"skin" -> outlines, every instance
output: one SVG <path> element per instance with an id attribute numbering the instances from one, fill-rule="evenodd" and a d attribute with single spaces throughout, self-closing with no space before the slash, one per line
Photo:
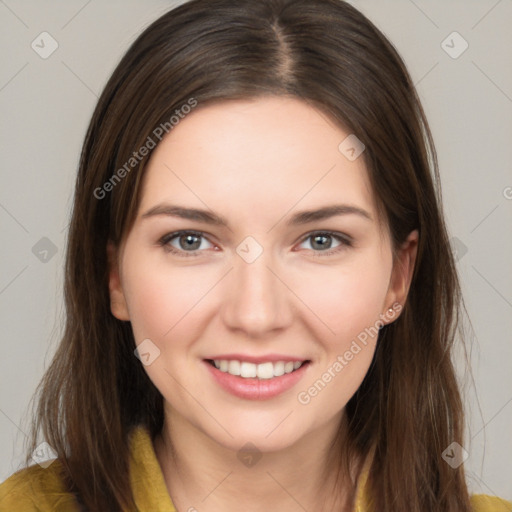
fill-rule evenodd
<path id="1" fill-rule="evenodd" d="M 178 510 L 222 511 L 315 511 L 337 506 L 339 510 L 350 510 L 348 479 L 337 483 L 341 491 L 333 494 L 334 478 L 324 478 L 333 437 L 345 423 L 345 406 L 366 375 L 376 346 L 376 336 L 306 405 L 296 399 L 327 371 L 364 329 L 374 325 L 394 305 L 405 303 L 416 256 L 418 232 L 412 232 L 393 261 L 388 227 L 379 223 L 374 197 L 362 156 L 351 162 L 337 148 L 349 134 L 309 104 L 293 98 L 266 97 L 255 100 L 239 100 L 198 107 L 168 133 L 155 150 L 146 169 L 140 206 L 134 225 L 118 248 L 109 245 L 111 311 L 116 318 L 131 322 L 137 345 L 148 337 L 161 353 L 145 370 L 164 398 L 165 418 L 163 432 L 153 443 L 170 494 Z M 290 390 L 274 398 L 260 401 L 237 398 L 220 388 L 206 369 L 203 359 L 212 355 L 235 352 L 250 355 L 287 354 L 312 361 L 303 378 Z M 214 211 L 228 220 L 229 228 L 163 215 L 142 218 L 143 214 L 161 202 Z M 296 212 L 332 204 L 347 204 L 366 210 L 372 220 L 352 213 L 296 226 L 287 226 L 286 221 Z M 197 257 L 182 257 L 168 252 L 158 242 L 164 235 L 180 230 L 202 231 Z M 250 264 L 235 251 L 248 235 L 255 239 L 264 252 Z M 245 467 L 236 454 L 249 441 L 263 454 L 255 466 Z M 352 248 L 332 237 L 316 245 L 310 232 L 328 230 L 352 237 Z M 187 244 L 178 236 L 167 244 L 187 255 Z M 338 247 L 342 250 L 328 256 L 321 253 Z M 362 461 L 354 461 L 354 479 Z M 383 322 L 397 320 L 397 314 Z"/>

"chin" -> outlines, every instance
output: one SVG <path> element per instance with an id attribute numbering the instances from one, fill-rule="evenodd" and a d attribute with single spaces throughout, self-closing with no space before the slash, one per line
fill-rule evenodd
<path id="1" fill-rule="evenodd" d="M 267 414 L 265 419 L 259 411 L 252 414 L 237 413 L 237 418 L 233 419 L 223 416 L 226 420 L 221 423 L 224 428 L 218 428 L 218 425 L 209 423 L 207 429 L 201 429 L 211 440 L 229 449 L 237 452 L 249 442 L 261 452 L 273 452 L 286 449 L 298 442 L 307 432 L 304 428 L 304 421 L 300 420 L 288 411 L 287 413 Z"/>

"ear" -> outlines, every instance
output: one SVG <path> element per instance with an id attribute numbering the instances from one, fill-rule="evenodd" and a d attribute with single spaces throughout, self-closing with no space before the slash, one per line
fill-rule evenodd
<path id="1" fill-rule="evenodd" d="M 413 230 L 408 236 L 406 240 L 398 250 L 394 263 L 389 286 L 385 301 L 385 305 L 386 309 L 383 313 L 384 317 L 390 317 L 388 323 L 397 320 L 395 314 L 400 312 L 406 301 L 415 267 L 419 235 L 417 230 Z M 397 304 L 401 304 L 399 310 Z M 392 314 L 389 313 L 392 309 Z"/>
<path id="2" fill-rule="evenodd" d="M 118 251 L 113 242 L 108 241 L 107 246 L 107 254 L 109 269 L 109 288 L 111 311 L 114 317 L 120 320 L 129 321 L 130 318 L 120 278 L 118 255 Z"/>

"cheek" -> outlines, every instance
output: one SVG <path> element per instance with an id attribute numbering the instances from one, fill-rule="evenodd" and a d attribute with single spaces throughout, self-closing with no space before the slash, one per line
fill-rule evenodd
<path id="1" fill-rule="evenodd" d="M 316 418 L 315 422 L 320 424 L 336 414 L 343 408 L 358 389 L 367 373 L 375 351 L 379 328 L 379 320 L 383 310 L 391 269 L 391 258 L 382 257 L 370 257 L 334 272 L 330 268 L 321 281 L 326 283 L 322 288 L 318 286 L 318 279 L 313 280 L 309 278 L 302 282 L 302 297 L 308 297 L 308 305 L 313 311 L 318 312 L 321 319 L 329 328 L 330 332 L 323 327 L 316 330 L 317 338 L 322 340 L 319 363 L 299 391 L 297 399 L 304 411 Z"/>
<path id="2" fill-rule="evenodd" d="M 182 382 L 186 376 L 187 387 L 196 389 L 194 394 L 199 400 L 202 396 L 201 389 L 197 384 L 196 357 L 194 353 L 194 341 L 200 338 L 204 329 L 200 319 L 202 300 L 208 293 L 212 286 L 212 277 L 202 272 L 187 271 L 182 268 L 173 268 L 168 264 L 154 261 L 151 263 L 135 260 L 126 260 L 125 290 L 133 333 L 137 345 L 147 338 L 159 349 L 159 356 L 144 368 L 151 380 L 168 401 L 172 400 L 175 406 L 187 404 L 187 394 L 183 389 L 171 376 L 176 376 Z"/>
<path id="3" fill-rule="evenodd" d="M 185 270 L 181 268 L 174 268 L 163 261 L 144 261 L 134 258 L 126 260 L 124 276 L 125 280 L 124 289 L 129 311 L 133 331 L 137 342 L 146 338 L 150 338 L 163 350 L 166 340 L 176 337 L 176 333 L 184 326 L 190 327 L 188 320 L 195 307 L 208 292 L 212 285 L 211 280 L 205 272 Z"/>
<path id="4" fill-rule="evenodd" d="M 319 268 L 312 272 L 303 272 L 297 282 L 297 295 L 301 297 L 306 305 L 314 312 L 324 326 L 324 339 L 330 340 L 328 344 L 334 344 L 337 348 L 341 348 L 365 329 L 374 325 L 384 311 L 391 270 L 391 256 L 376 253 L 356 258 L 346 264 L 340 264 L 338 268 L 328 267 Z M 329 333 L 326 339 L 325 332 Z"/>

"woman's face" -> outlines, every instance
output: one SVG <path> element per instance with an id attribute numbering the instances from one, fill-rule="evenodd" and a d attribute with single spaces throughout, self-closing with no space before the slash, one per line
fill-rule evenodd
<path id="1" fill-rule="evenodd" d="M 238 449 L 250 440 L 260 451 L 282 449 L 326 428 L 337 429 L 346 404 L 363 381 L 374 353 L 379 325 L 396 320 L 407 291 L 414 255 L 414 238 L 400 253 L 403 271 L 393 264 L 389 233 L 379 226 L 375 203 L 362 157 L 355 158 L 361 149 L 351 137 L 340 146 L 349 135 L 308 104 L 296 99 L 269 97 L 252 101 L 232 101 L 198 108 L 178 123 L 155 149 L 146 171 L 137 219 L 113 261 L 110 277 L 112 312 L 118 319 L 130 321 L 146 372 L 165 399 L 166 412 L 228 448 Z"/>

